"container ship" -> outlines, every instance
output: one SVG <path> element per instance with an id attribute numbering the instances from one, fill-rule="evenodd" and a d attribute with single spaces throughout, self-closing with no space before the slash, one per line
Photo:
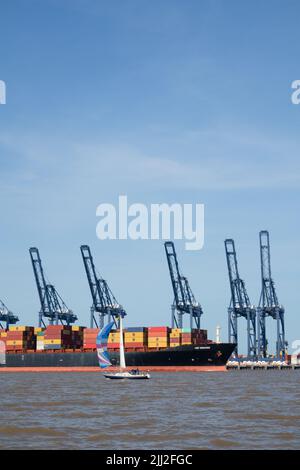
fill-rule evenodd
<path id="1" fill-rule="evenodd" d="M 8 331 L 0 330 L 1 360 L 1 365 L 5 367 L 27 367 L 31 368 L 56 367 L 77 367 L 86 368 L 99 366 L 96 351 L 96 338 L 100 329 L 76 326 L 50 325 L 45 328 L 39 328 L 11 325 Z M 207 330 L 184 328 L 171 328 L 164 326 L 156 327 L 130 327 L 124 330 L 123 337 L 125 349 L 126 364 L 130 367 L 162 367 L 175 368 L 224 366 L 234 350 L 235 345 L 231 343 L 217 343 L 207 339 Z M 111 361 L 114 367 L 119 365 L 119 353 L 120 331 L 112 330 L 109 336 L 107 345 Z"/>

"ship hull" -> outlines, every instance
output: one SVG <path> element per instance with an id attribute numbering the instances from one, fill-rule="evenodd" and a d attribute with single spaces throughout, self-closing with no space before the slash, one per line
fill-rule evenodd
<path id="1" fill-rule="evenodd" d="M 203 346 L 197 346 L 189 345 L 150 351 L 126 351 L 125 356 L 127 366 L 147 367 L 174 367 L 217 366 L 224 366 L 232 353 L 235 345 L 230 343 L 222 343 L 220 344 L 213 343 Z M 32 353 L 22 353 L 6 354 L 4 366 L 9 367 L 90 367 L 98 366 L 98 361 L 96 352 L 34 352 Z M 119 365 L 119 351 L 114 351 L 110 352 L 111 364 L 115 366 Z"/>

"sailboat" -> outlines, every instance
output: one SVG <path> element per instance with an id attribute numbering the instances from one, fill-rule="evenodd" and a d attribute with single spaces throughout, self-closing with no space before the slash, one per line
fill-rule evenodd
<path id="1" fill-rule="evenodd" d="M 104 373 L 105 378 L 110 379 L 122 379 L 137 380 L 150 379 L 150 374 L 148 373 L 140 372 L 137 368 L 130 371 L 126 371 L 126 366 L 124 349 L 123 334 L 123 320 L 121 315 L 119 320 L 120 326 L 120 369 L 118 372 Z M 96 344 L 97 348 L 97 352 L 99 363 L 100 368 L 106 368 L 112 365 L 110 361 L 109 355 L 107 349 L 107 343 L 109 334 L 114 324 L 113 320 L 101 330 L 98 334 Z"/>

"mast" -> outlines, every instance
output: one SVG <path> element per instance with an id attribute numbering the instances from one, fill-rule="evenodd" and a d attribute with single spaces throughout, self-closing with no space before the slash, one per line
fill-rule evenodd
<path id="1" fill-rule="evenodd" d="M 120 315 L 119 319 L 120 327 L 120 369 L 124 369 L 126 368 L 125 355 L 124 351 L 123 332 L 123 319 L 121 315 Z"/>

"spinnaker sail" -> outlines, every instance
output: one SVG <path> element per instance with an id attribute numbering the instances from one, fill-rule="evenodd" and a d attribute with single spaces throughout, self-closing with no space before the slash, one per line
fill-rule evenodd
<path id="1" fill-rule="evenodd" d="M 100 368 L 104 368 L 108 367 L 112 365 L 110 361 L 109 355 L 107 351 L 107 343 L 109 334 L 114 324 L 114 322 L 112 321 L 101 329 L 97 336 L 96 342 L 97 352 L 99 363 Z"/>

